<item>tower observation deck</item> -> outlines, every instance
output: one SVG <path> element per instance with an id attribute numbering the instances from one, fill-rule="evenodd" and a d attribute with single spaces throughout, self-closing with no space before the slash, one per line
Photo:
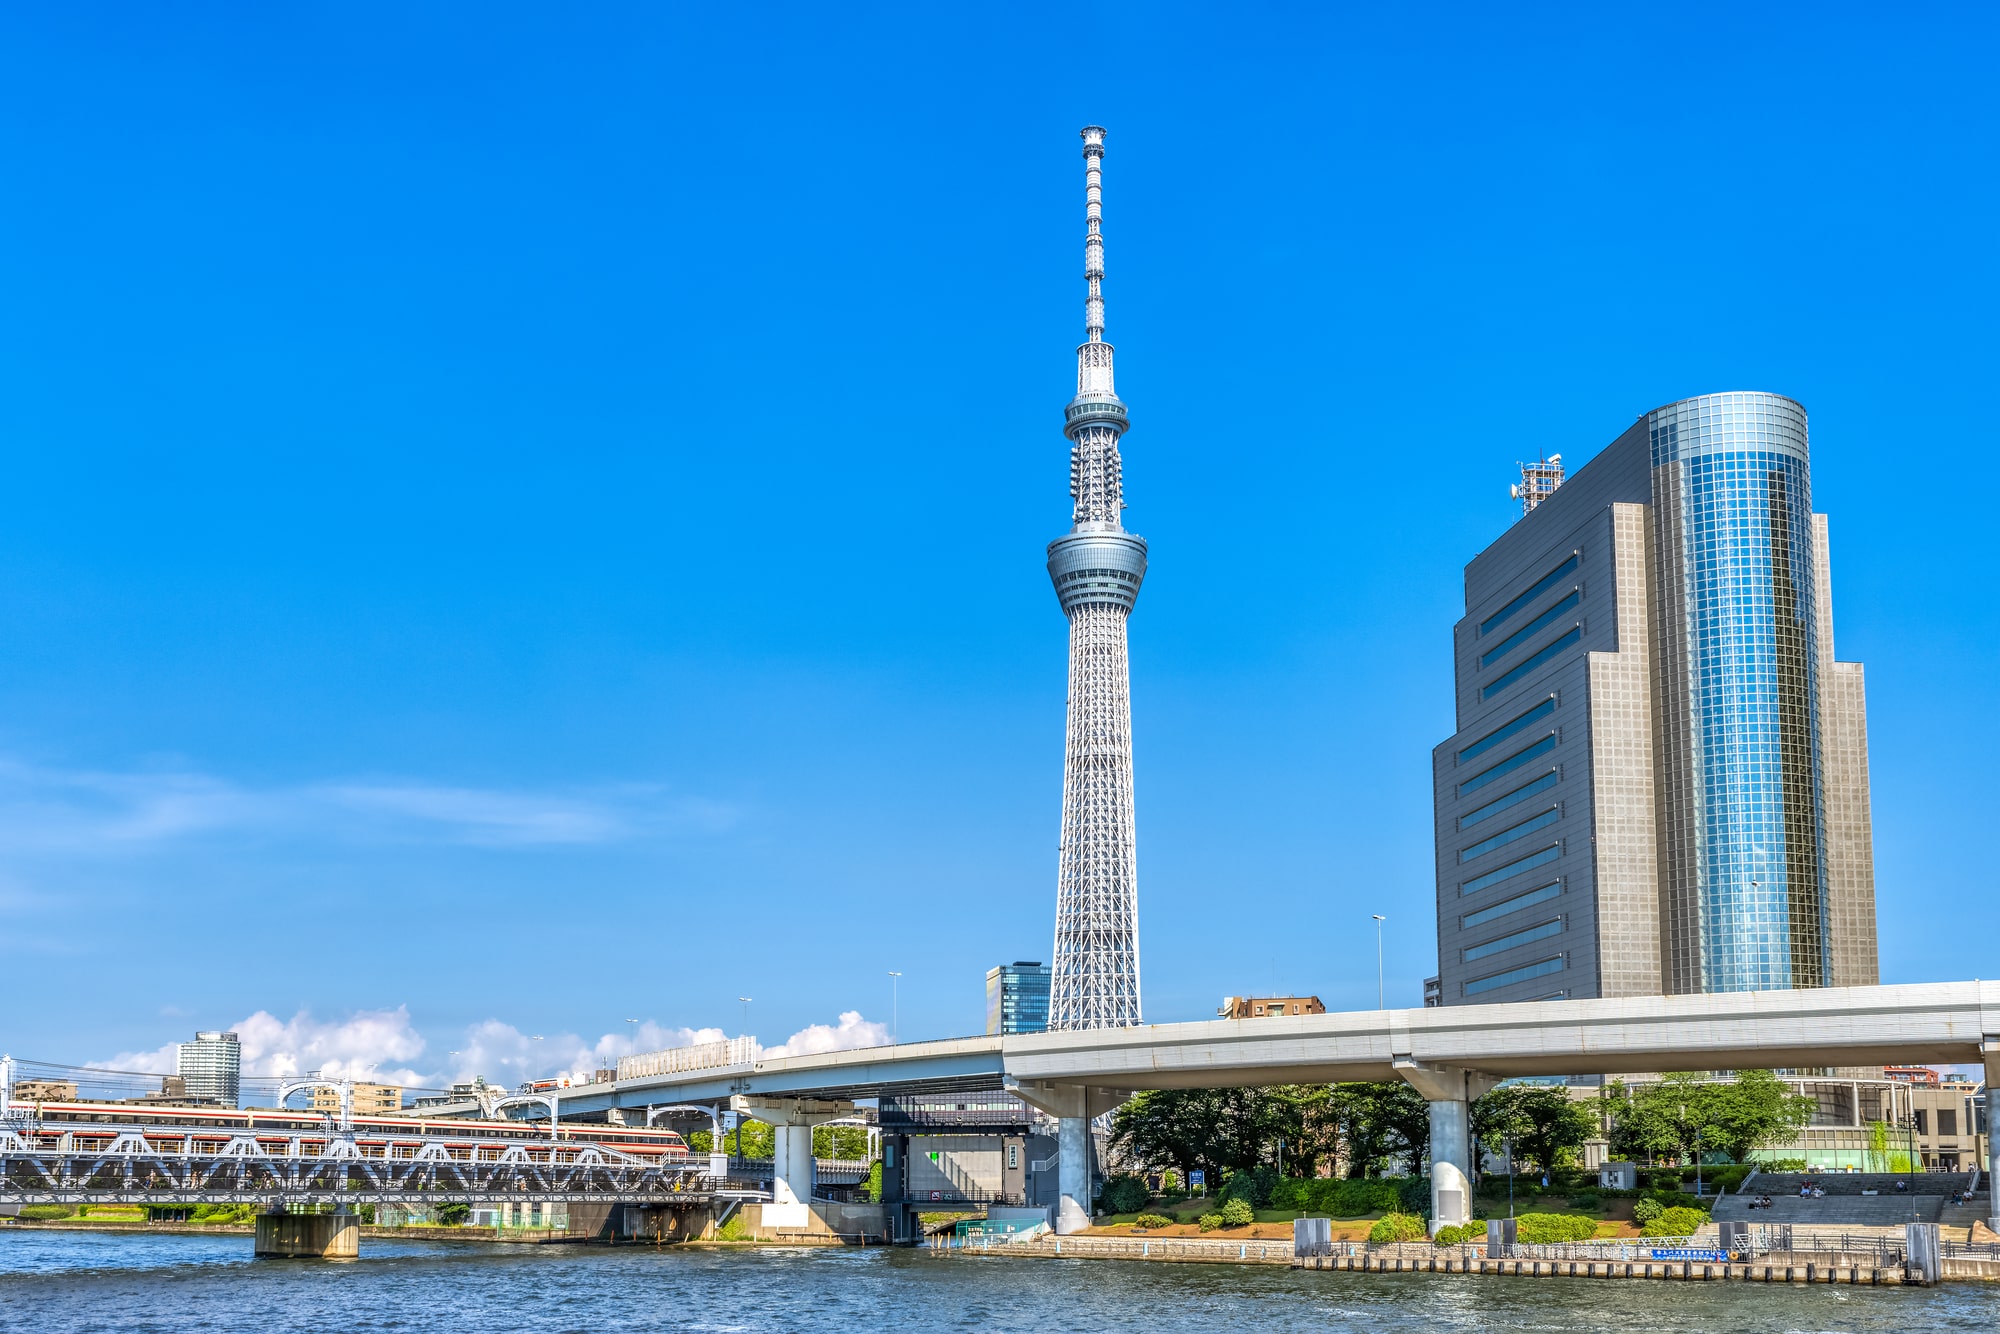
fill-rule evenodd
<path id="1" fill-rule="evenodd" d="M 1130 1026 L 1141 1023 L 1129 674 L 1126 625 L 1146 572 L 1147 548 L 1144 539 L 1124 531 L 1120 440 L 1128 425 L 1128 411 L 1114 390 L 1113 347 L 1104 337 L 1101 167 L 1105 131 L 1092 125 L 1081 132 L 1086 170 L 1086 339 L 1077 350 L 1077 392 L 1066 408 L 1064 430 L 1071 443 L 1072 530 L 1049 544 L 1047 567 L 1070 628 L 1065 763 L 1049 1029 L 1059 1031 Z"/>

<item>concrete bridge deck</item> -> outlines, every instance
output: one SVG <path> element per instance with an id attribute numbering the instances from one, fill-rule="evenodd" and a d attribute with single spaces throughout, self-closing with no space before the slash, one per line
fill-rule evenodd
<path id="1" fill-rule="evenodd" d="M 810 1101 L 827 1110 L 855 1097 L 1005 1088 L 1062 1122 L 1060 1232 L 1088 1225 L 1083 1124 L 1138 1090 L 1402 1078 L 1433 1104 L 1434 1217 L 1455 1223 L 1469 1217 L 1469 1101 L 1506 1077 L 1757 1068 L 1849 1067 L 1909 1063 L 1986 1064 L 1989 1081 L 2000 1071 L 2000 982 L 1972 981 L 1764 992 L 1636 997 L 1214 1020 L 1105 1030 L 959 1039 L 744 1062 L 589 1086 L 566 1093 L 562 1105 L 574 1114 L 736 1098 L 772 1109 Z"/>

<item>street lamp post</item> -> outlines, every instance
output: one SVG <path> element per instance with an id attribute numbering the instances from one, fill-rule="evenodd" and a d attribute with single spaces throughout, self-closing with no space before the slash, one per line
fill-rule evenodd
<path id="1" fill-rule="evenodd" d="M 887 973 L 892 980 L 892 1045 L 899 1045 L 899 982 L 902 972 L 892 970 Z"/>
<path id="2" fill-rule="evenodd" d="M 1386 920 L 1383 915 L 1375 914 L 1372 919 L 1377 923 L 1378 941 L 1378 1009 L 1386 1009 L 1383 963 L 1383 947 L 1382 938 L 1383 924 Z"/>

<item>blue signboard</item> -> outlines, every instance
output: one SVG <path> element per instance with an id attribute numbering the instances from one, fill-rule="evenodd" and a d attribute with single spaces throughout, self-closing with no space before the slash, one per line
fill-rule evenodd
<path id="1" fill-rule="evenodd" d="M 1679 1260 L 1713 1262 L 1728 1262 L 1728 1252 L 1718 1249 L 1674 1248 L 1655 1248 L 1650 1251 L 1650 1258 L 1657 1260 Z"/>
<path id="2" fill-rule="evenodd" d="M 1205 1186 L 1205 1171 L 1201 1169 L 1191 1169 L 1189 1175 L 1189 1182 L 1191 1186 Z"/>

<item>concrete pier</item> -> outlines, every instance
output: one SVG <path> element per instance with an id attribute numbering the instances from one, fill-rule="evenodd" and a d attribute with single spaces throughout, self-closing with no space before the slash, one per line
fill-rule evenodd
<path id="1" fill-rule="evenodd" d="M 304 1258 L 353 1258 L 359 1255 L 359 1219 L 357 1215 L 345 1212 L 330 1214 L 303 1214 L 269 1213 L 259 1215 L 256 1220 L 254 1255 L 261 1256 Z"/>

